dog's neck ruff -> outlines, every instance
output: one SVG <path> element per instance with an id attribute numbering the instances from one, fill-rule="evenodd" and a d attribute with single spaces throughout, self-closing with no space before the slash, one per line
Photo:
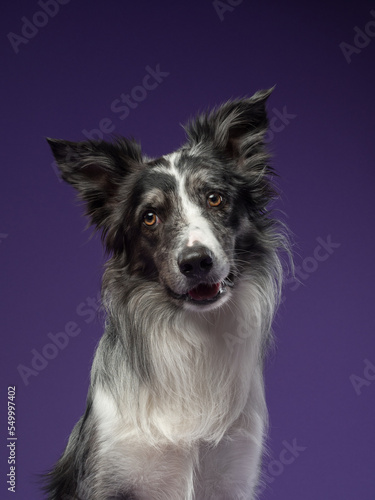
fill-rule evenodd
<path id="1" fill-rule="evenodd" d="M 135 433 L 156 444 L 160 442 L 193 442 L 201 439 L 218 443 L 228 428 L 239 416 L 246 404 L 254 372 L 261 369 L 259 355 L 261 348 L 262 329 L 261 304 L 255 290 L 246 283 L 240 283 L 237 289 L 235 303 L 225 305 L 217 310 L 202 314 L 176 309 L 166 314 L 166 305 L 155 300 L 155 291 L 133 293 L 132 300 L 128 301 L 125 314 L 118 321 L 118 327 L 124 330 L 123 338 L 126 339 L 125 329 L 131 324 L 142 340 L 135 347 L 143 351 L 144 360 L 151 368 L 149 380 L 142 380 L 137 372 L 140 366 L 131 368 L 124 362 L 120 373 L 111 373 L 111 367 L 102 362 L 100 346 L 93 367 L 93 377 L 102 383 L 95 384 L 94 407 L 100 429 L 105 435 L 114 424 L 125 440 Z M 113 346 L 120 354 L 121 346 Z"/>

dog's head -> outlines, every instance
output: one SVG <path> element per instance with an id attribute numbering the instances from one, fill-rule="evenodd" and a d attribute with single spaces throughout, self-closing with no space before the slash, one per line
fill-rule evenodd
<path id="1" fill-rule="evenodd" d="M 172 301 L 182 307 L 202 311 L 212 309 L 226 302 L 232 293 L 231 289 L 244 269 L 258 268 L 267 252 L 267 231 L 272 223 L 267 214 L 266 206 L 274 194 L 270 182 L 271 171 L 264 145 L 264 135 L 268 124 L 265 103 L 272 90 L 257 92 L 253 97 L 229 102 L 209 113 L 200 115 L 185 126 L 189 141 L 176 152 L 153 160 L 143 156 L 137 142 L 119 138 L 113 143 L 102 141 L 73 142 L 48 139 L 64 179 L 78 189 L 92 223 L 102 231 L 104 242 L 120 272 L 126 269 L 127 276 L 138 276 L 158 284 Z"/>

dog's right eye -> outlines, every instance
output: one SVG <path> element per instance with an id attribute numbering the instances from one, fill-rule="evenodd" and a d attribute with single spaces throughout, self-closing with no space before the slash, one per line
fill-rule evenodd
<path id="1" fill-rule="evenodd" d="M 151 212 L 146 212 L 143 217 L 143 221 L 145 225 L 149 227 L 152 226 L 153 226 L 159 222 L 159 218 L 158 217 L 155 213 L 150 211 Z"/>

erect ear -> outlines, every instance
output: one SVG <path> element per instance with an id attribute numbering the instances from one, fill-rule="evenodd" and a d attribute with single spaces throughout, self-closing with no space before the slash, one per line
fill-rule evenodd
<path id="1" fill-rule="evenodd" d="M 49 144 L 60 170 L 63 179 L 74 186 L 78 190 L 80 198 L 86 203 L 86 214 L 90 216 L 92 223 L 98 228 L 103 230 L 103 236 L 109 249 L 113 246 L 116 231 L 116 215 L 115 207 L 118 202 L 117 194 L 124 178 L 138 167 L 142 161 L 140 146 L 136 142 L 121 138 L 112 143 L 101 141 L 74 142 L 46 138 Z"/>
<path id="2" fill-rule="evenodd" d="M 229 101 L 218 108 L 209 113 L 205 113 L 199 116 L 194 120 L 188 123 L 185 129 L 188 135 L 190 146 L 194 146 L 203 151 L 208 147 L 213 147 L 233 159 L 245 158 L 251 155 L 258 146 L 263 145 L 264 135 L 267 129 L 268 123 L 266 108 L 266 102 L 273 90 L 273 88 L 266 90 L 261 90 L 257 92 L 250 98 Z"/>

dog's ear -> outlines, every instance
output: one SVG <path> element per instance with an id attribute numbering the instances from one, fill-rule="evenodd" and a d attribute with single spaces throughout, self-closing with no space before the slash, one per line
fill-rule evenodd
<path id="1" fill-rule="evenodd" d="M 142 156 L 139 143 L 122 138 L 117 139 L 114 143 L 103 141 L 95 141 L 75 142 L 46 138 L 61 172 L 62 178 L 77 189 L 80 197 L 86 203 L 86 214 L 90 217 L 91 221 L 98 229 L 102 229 L 103 238 L 109 250 L 113 250 L 117 233 L 116 226 L 116 206 L 119 202 L 117 195 L 122 182 L 127 175 L 139 167 L 142 161 Z"/>
<path id="2" fill-rule="evenodd" d="M 266 102 L 273 90 L 273 88 L 266 90 L 261 90 L 257 92 L 250 98 L 236 100 L 230 101 L 215 109 L 211 112 L 200 115 L 194 120 L 188 123 L 185 129 L 187 133 L 190 145 L 196 147 L 203 152 L 209 147 L 213 147 L 226 156 L 235 160 L 243 159 L 250 156 L 258 146 L 263 145 L 264 136 L 267 130 L 268 122 L 266 107 Z"/>

